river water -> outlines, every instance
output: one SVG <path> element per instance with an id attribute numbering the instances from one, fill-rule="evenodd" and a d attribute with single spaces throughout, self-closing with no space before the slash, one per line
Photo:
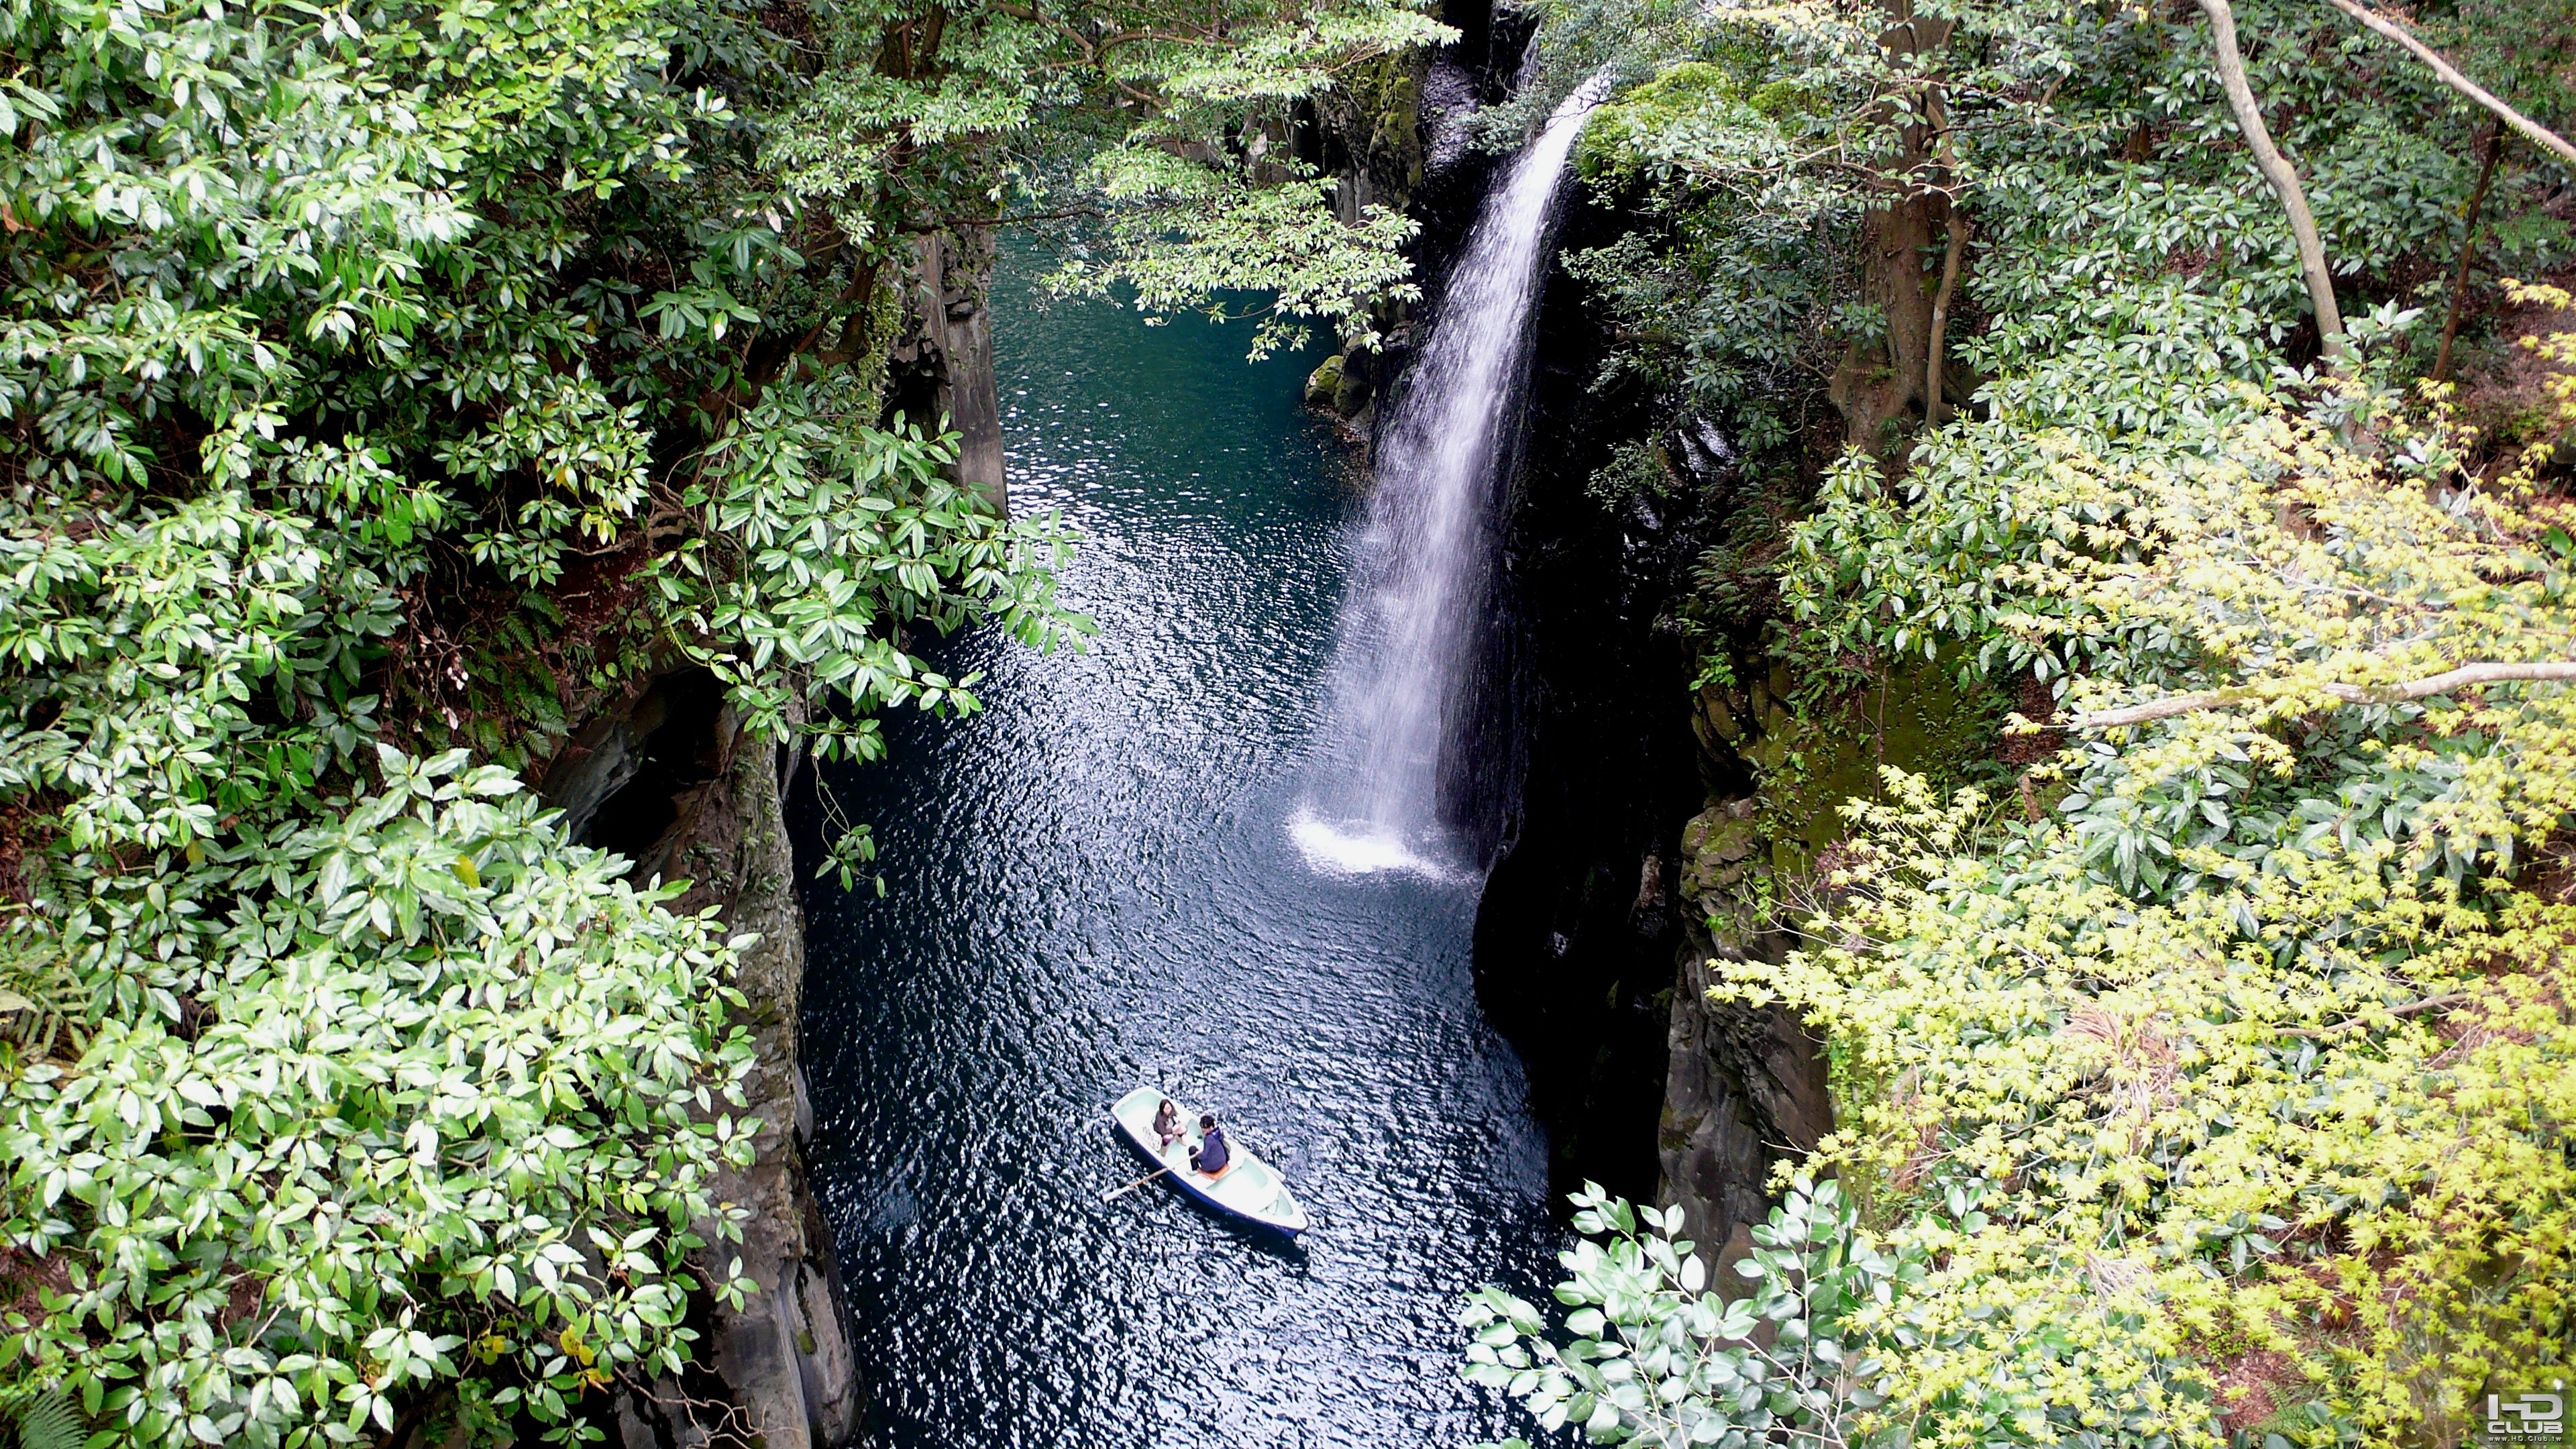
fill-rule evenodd
<path id="1" fill-rule="evenodd" d="M 1091 653 L 1043 658 L 990 638 L 964 638 L 941 651 L 945 666 L 990 670 L 980 716 L 895 722 L 890 761 L 828 776 L 848 811 L 876 829 L 886 892 L 811 889 L 805 1048 L 815 1115 L 814 1181 L 840 1242 L 869 1396 L 867 1443 L 892 1449 L 1360 1446 L 1449 1449 L 1513 1432 L 1502 1406 L 1459 1381 L 1458 1297 L 1487 1280 L 1533 1295 L 1564 1240 L 1545 1203 L 1545 1145 L 1527 1110 L 1520 1064 L 1478 1010 L 1468 958 L 1476 885 L 1463 877 L 1319 872 L 1289 839 L 1307 788 L 1360 507 L 1346 447 L 1298 407 L 1297 385 L 1318 354 L 1245 364 L 1246 330 L 1183 319 L 1158 328 L 1103 304 L 1035 305 L 1026 282 L 1005 274 L 994 297 L 1014 507 L 1064 511 L 1086 536 L 1064 594 L 1103 626 Z M 1111 1134 L 1104 1105 L 1134 1084 L 1160 1081 L 1186 1102 L 1213 1107 L 1291 1179 L 1315 1224 L 1294 1247 L 1216 1220 L 1155 1183 L 1104 1206 L 1100 1193 L 1143 1170 Z"/>

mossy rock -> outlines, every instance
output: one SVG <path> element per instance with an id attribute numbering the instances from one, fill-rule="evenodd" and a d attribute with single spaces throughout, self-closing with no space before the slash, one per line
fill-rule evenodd
<path id="1" fill-rule="evenodd" d="M 1770 847 L 1755 799 L 1716 802 L 1685 825 L 1682 840 L 1679 894 L 1698 908 L 1713 945 L 1723 953 L 1742 955 L 1755 951 L 1760 934 L 1770 926 L 1774 908 Z"/>
<path id="2" fill-rule="evenodd" d="M 1345 358 L 1337 354 L 1327 358 L 1313 370 L 1305 384 L 1304 400 L 1307 407 L 1319 409 L 1336 407 L 1345 379 Z"/>
<path id="3" fill-rule="evenodd" d="M 1682 836 L 1683 873 L 1679 892 L 1687 899 L 1705 903 L 1721 895 L 1733 893 L 1752 876 L 1767 874 L 1767 845 L 1751 801 L 1743 800 L 1716 804 L 1688 822 Z"/>
<path id="4" fill-rule="evenodd" d="M 1881 767 L 1892 766 L 1929 777 L 1944 792 L 1974 779 L 1992 760 L 2003 703 L 1990 689 L 1960 689 L 1953 662 L 1946 658 L 1899 667 L 1879 689 L 1855 700 L 1849 713 L 1830 717 L 1796 714 L 1783 707 L 1784 679 L 1778 676 L 1751 691 L 1763 728 L 1758 739 L 1740 752 L 1759 772 L 1774 869 L 1788 875 L 1802 875 L 1848 828 L 1840 808 L 1848 798 L 1876 798 L 1882 790 Z"/>

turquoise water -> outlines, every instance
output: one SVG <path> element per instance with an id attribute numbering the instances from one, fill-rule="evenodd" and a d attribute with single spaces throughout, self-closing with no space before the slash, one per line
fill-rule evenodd
<path id="1" fill-rule="evenodd" d="M 1161 328 L 1101 304 L 1038 306 L 1007 276 L 995 297 L 1014 506 L 1065 512 L 1087 537 L 1064 592 L 1103 626 L 1090 654 L 1044 658 L 982 638 L 948 646 L 943 663 L 990 670 L 981 716 L 899 722 L 891 761 L 829 777 L 846 807 L 878 832 L 887 893 L 813 890 L 806 1031 L 817 1188 L 840 1241 L 869 1396 L 867 1443 L 925 1449 L 1465 1445 L 1513 1431 L 1499 1404 L 1459 1381 L 1458 1296 L 1485 1280 L 1534 1291 L 1563 1242 L 1545 1204 L 1545 1144 L 1526 1110 L 1520 1064 L 1478 1011 L 1469 967 L 1474 881 L 1317 874 L 1288 839 L 1316 736 L 1358 504 L 1349 449 L 1297 405 L 1310 354 L 1246 366 L 1247 329 L 1183 320 Z M 1102 1108 L 1126 1089 L 1153 1081 L 1221 1115 L 1292 1180 L 1315 1223 L 1294 1247 L 1210 1217 L 1158 1183 L 1104 1205 L 1099 1194 L 1144 1170 L 1112 1136 Z"/>

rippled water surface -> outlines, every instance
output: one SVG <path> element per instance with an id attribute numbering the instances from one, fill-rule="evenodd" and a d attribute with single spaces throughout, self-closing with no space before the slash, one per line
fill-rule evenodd
<path id="1" fill-rule="evenodd" d="M 1003 396 L 1016 507 L 1064 510 L 1087 537 L 1065 593 L 1103 625 L 1091 654 L 1047 659 L 981 639 L 951 646 L 945 664 L 990 670 L 982 716 L 898 724 L 891 762 L 833 775 L 836 792 L 882 843 L 886 895 L 813 890 L 806 1026 L 818 1189 L 839 1237 L 859 1327 L 871 1445 L 982 1449 L 992 1446 L 1455 1446 L 1510 1432 L 1501 1408 L 1458 1380 L 1457 1297 L 1484 1280 L 1533 1290 L 1562 1242 L 1544 1204 L 1544 1145 L 1526 1110 L 1520 1066 L 1477 1009 L 1468 968 L 1474 885 L 1410 875 L 1318 875 L 1288 838 L 1315 735 L 1355 506 L 1343 447 L 1299 410 L 1296 387 L 1314 355 L 1245 365 L 1246 330 L 1185 322 L 1157 328 L 1101 305 L 1031 307 L 1024 282 L 996 287 Z M 1316 1221 L 1295 1247 L 1213 1219 L 1158 1183 L 1104 1206 L 1099 1194 L 1144 1169 L 1111 1135 L 1103 1107 L 1129 1086 L 1160 1079 L 1187 1102 L 1212 1106 L 1289 1176 Z"/>

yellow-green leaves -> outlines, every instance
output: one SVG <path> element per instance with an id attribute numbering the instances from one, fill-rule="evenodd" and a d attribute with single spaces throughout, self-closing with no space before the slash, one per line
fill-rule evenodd
<path id="1" fill-rule="evenodd" d="M 1897 595 L 1946 600 L 1953 613 L 1918 628 L 2080 668 L 2059 690 L 2078 709 L 2216 687 L 2211 706 L 2154 723 L 2093 732 L 2042 770 L 2066 786 L 2049 818 L 1999 820 L 1973 791 L 1945 802 L 1919 780 L 1891 773 L 1884 802 L 1849 805 L 1856 836 L 1829 883 L 1848 904 L 1805 926 L 1817 947 L 1782 964 L 1723 964 L 1729 995 L 1785 1002 L 1838 1043 L 1864 1084 L 1815 1160 L 1869 1185 L 1875 1214 L 1899 1223 L 1951 1183 L 1984 1193 L 1984 1225 L 1897 1230 L 1942 1263 L 1913 1303 L 1926 1339 L 2035 1305 L 2060 1322 L 2121 1302 L 2078 1375 L 2059 1375 L 1980 1345 L 1892 1354 L 1900 1396 L 1946 1426 L 1964 1384 L 2007 1379 L 2049 1412 L 2075 1412 L 2176 1354 L 2217 1369 L 2258 1350 L 2296 1368 L 2284 1392 L 2322 1406 L 2310 1429 L 2397 1435 L 2457 1413 L 2491 1381 L 2558 1354 L 2576 1272 L 2576 1177 L 2564 1136 L 2576 1087 L 2576 1033 L 2568 1014 L 2576 902 L 2550 860 L 2576 816 L 2576 689 L 2508 682 L 2402 704 L 2354 703 L 2324 688 L 2417 678 L 2471 659 L 2562 658 L 2576 629 L 2568 602 L 2518 562 L 2567 512 L 2549 492 L 2410 473 L 2408 437 L 2440 439 L 2443 419 L 2385 416 L 2376 460 L 2305 421 L 2258 414 L 2217 430 L 2207 453 L 2144 437 L 2113 449 L 1976 422 L 1933 444 L 1903 508 L 1854 475 L 1802 532 L 1810 617 L 1839 628 L 1861 607 L 1886 620 L 1922 617 Z M 1980 476 L 1955 462 L 2019 447 L 2010 464 Z"/>
<path id="2" fill-rule="evenodd" d="M 2446 414 L 2446 391 L 2405 392 L 2427 355 L 2407 276 L 2451 275 L 2479 166 L 2463 114 L 2333 41 L 2322 9 L 2263 13 L 2260 87 L 2311 180 L 2355 318 L 2350 371 L 2297 374 L 2307 302 L 2283 222 L 2235 138 L 2187 16 L 1981 1 L 1921 13 L 1899 33 L 1871 8 L 1569 0 L 1550 7 L 1541 50 L 1558 82 L 1610 66 L 1631 86 L 1596 116 L 1586 166 L 1636 217 L 1627 237 L 1569 260 L 1621 328 L 1610 372 L 1657 394 L 1656 445 L 1677 459 L 1706 422 L 1744 446 L 1703 487 L 1737 509 L 1694 608 L 1726 647 L 1706 673 L 1731 678 L 1767 629 L 1810 703 L 1870 691 L 1925 661 L 2020 695 L 2036 726 L 2191 696 L 2191 711 L 2079 731 L 2002 801 L 1902 777 L 1852 811 L 1803 955 L 1722 967 L 1730 995 L 1789 1004 L 1833 1041 L 1842 1130 L 1799 1170 L 1833 1170 L 1930 1269 L 1884 1320 L 1892 1418 L 1915 1443 L 2212 1442 L 2219 1426 L 2200 1384 L 2252 1364 L 2271 1376 L 2272 1442 L 2449 1442 L 2484 1383 L 2566 1362 L 2576 1189 L 2568 1164 L 2571 895 L 2561 860 L 2576 824 L 2576 688 L 2511 680 L 2396 702 L 2372 691 L 2470 664 L 2569 660 L 2576 532 L 2547 446 L 2498 456 Z M 1927 365 L 1920 321 L 1888 314 L 1936 284 L 1944 239 L 1960 240 L 1946 339 L 1948 420 L 1905 408 L 1816 478 L 1788 443 L 1824 412 Z M 2540 214 L 2547 183 L 2509 165 L 2494 174 L 2477 268 L 2565 255 L 2565 224 Z M 2494 10 L 2444 21 L 2488 47 L 2524 48 L 2527 14 Z M 2550 376 L 2533 429 L 2554 438 L 2576 391 Z M 2525 345 L 2560 374 L 2576 353 L 2563 335 Z M 1862 228 L 1917 204 L 1921 232 Z M 1756 786 L 1776 803 L 1797 778 L 1774 768 Z M 1799 481 L 1745 505 L 1765 471 Z M 2559 306 L 2565 295 L 2509 287 L 2519 304 Z"/>

